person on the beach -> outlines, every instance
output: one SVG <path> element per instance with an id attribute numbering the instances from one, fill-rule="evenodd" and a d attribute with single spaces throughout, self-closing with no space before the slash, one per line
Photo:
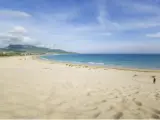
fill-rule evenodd
<path id="1" fill-rule="evenodd" d="M 153 77 L 153 84 L 157 83 L 156 82 L 156 79 L 154 75 Z"/>

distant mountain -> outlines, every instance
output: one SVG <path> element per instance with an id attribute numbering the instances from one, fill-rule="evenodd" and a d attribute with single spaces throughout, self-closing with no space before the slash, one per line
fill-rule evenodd
<path id="1" fill-rule="evenodd" d="M 34 53 L 40 54 L 47 53 L 70 53 L 72 52 L 68 52 L 60 49 L 51 49 L 43 47 L 39 47 L 31 45 L 22 45 L 18 44 L 14 45 L 13 44 L 9 45 L 9 46 L 5 48 L 1 48 L 0 51 L 8 51 L 19 52 Z"/>

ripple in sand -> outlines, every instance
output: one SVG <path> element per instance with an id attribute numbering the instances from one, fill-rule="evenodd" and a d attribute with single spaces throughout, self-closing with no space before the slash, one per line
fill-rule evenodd
<path id="1" fill-rule="evenodd" d="M 87 105 L 84 106 L 87 106 L 87 107 L 80 109 L 81 111 L 85 111 L 85 112 L 89 111 L 93 111 L 98 109 L 97 105 L 96 107 L 88 107 Z"/>

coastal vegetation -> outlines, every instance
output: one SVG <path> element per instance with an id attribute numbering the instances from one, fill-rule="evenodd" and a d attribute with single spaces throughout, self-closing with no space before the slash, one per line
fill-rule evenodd
<path id="1" fill-rule="evenodd" d="M 49 54 L 67 54 L 71 53 L 70 54 L 73 52 L 68 52 L 60 49 L 52 49 L 43 47 L 39 47 L 31 45 L 9 45 L 9 46 L 4 48 L 0 48 L 0 54 L 1 58 L 3 56 L 19 56 L 30 55 L 34 55 Z"/>
<path id="2" fill-rule="evenodd" d="M 0 52 L 0 57 L 11 56 L 21 56 L 22 54 L 18 52 Z"/>

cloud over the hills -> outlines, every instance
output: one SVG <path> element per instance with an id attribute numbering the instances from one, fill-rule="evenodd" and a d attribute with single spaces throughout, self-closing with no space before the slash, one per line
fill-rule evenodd
<path id="1" fill-rule="evenodd" d="M 0 36 L 0 42 L 2 46 L 5 46 L 11 44 L 34 44 L 36 43 L 32 38 L 27 35 L 27 31 L 24 27 L 20 26 L 15 26 L 13 29 L 5 33 L 1 33 Z"/>

